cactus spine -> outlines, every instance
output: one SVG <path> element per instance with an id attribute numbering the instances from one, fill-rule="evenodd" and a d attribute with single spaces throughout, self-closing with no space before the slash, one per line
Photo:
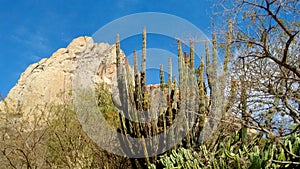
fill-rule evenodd
<path id="1" fill-rule="evenodd" d="M 210 41 L 206 41 L 205 44 L 205 52 L 206 68 L 206 72 L 208 87 L 211 88 L 211 76 L 210 78 L 211 72 L 211 68 L 210 57 L 209 42 Z"/>

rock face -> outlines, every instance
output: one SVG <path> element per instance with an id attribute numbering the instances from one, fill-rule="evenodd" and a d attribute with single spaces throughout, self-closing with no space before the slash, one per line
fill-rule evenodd
<path id="1" fill-rule="evenodd" d="M 0 111 L 4 112 L 8 110 L 16 112 L 25 115 L 30 112 L 34 111 L 38 107 L 44 106 L 51 103 L 56 104 L 62 104 L 71 101 L 72 82 L 74 75 L 74 73 L 78 67 L 78 60 L 85 58 L 91 58 L 95 56 L 101 60 L 101 64 L 98 69 L 99 70 L 94 79 L 95 83 L 105 82 L 109 84 L 114 83 L 113 80 L 116 70 L 116 55 L 115 46 L 103 43 L 94 43 L 92 37 L 80 37 L 75 39 L 65 48 L 58 49 L 50 58 L 43 59 L 36 63 L 29 66 L 21 76 L 17 84 L 10 91 L 4 101 L 0 102 Z"/>

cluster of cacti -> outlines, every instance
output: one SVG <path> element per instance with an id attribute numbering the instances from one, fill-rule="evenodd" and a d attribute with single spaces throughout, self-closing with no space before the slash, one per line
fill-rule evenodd
<path id="1" fill-rule="evenodd" d="M 300 164 L 299 160 L 300 150 L 300 134 L 295 133 L 283 139 L 283 145 L 276 144 L 267 139 L 263 142 L 264 138 L 256 139 L 252 140 L 247 144 L 238 144 L 242 142 L 237 142 L 237 140 L 241 139 L 238 131 L 234 137 L 234 138 L 228 136 L 222 141 L 218 144 L 216 149 L 212 152 L 207 150 L 207 146 L 203 145 L 200 146 L 200 152 L 193 151 L 182 148 L 176 150 L 173 150 L 171 154 L 167 156 L 162 158 L 159 163 L 155 165 L 151 164 L 148 168 L 154 169 L 157 168 L 238 168 L 242 169 L 250 168 L 254 169 L 259 168 L 299 168 Z M 258 146 L 257 142 L 260 142 L 260 146 Z"/>
<path id="2" fill-rule="evenodd" d="M 243 143 L 241 148 L 240 146 L 234 147 L 232 142 L 231 144 L 231 139 L 228 138 L 228 145 L 223 147 L 225 147 L 224 152 L 226 158 L 234 159 L 234 166 L 237 166 L 237 168 L 292 168 L 296 168 L 300 166 L 299 158 L 300 152 L 300 135 L 295 133 L 291 134 L 293 135 L 283 138 L 282 145 L 277 143 L 273 142 L 269 139 L 262 138 L 255 140 L 249 141 L 251 142 L 247 144 Z M 258 141 L 260 144 L 259 146 Z"/>
<path id="3" fill-rule="evenodd" d="M 211 62 L 208 40 L 205 45 L 206 55 L 206 67 L 204 63 L 204 58 L 202 58 L 199 67 L 195 70 L 195 54 L 193 41 L 190 41 L 190 50 L 189 55 L 183 54 L 180 40 L 177 40 L 178 44 L 178 60 L 179 86 L 176 81 L 176 77 L 172 77 L 172 62 L 169 58 L 169 75 L 167 84 L 164 80 L 164 74 L 163 65 L 160 65 L 160 95 L 159 118 L 150 122 L 148 121 L 157 113 L 152 108 L 152 100 L 148 91 L 146 83 L 146 30 L 144 27 L 143 35 L 141 71 L 138 71 L 137 55 L 134 51 L 134 78 L 132 78 L 127 58 L 121 58 L 120 51 L 120 43 L 118 35 L 116 45 L 117 77 L 120 101 L 123 114 L 120 113 L 121 128 L 119 130 L 123 135 L 120 140 L 124 153 L 131 156 L 143 156 L 147 158 L 134 159 L 135 167 L 144 167 L 158 160 L 156 154 L 169 149 L 178 142 L 174 148 L 182 146 L 186 148 L 195 147 L 199 147 L 200 143 L 207 140 L 215 130 L 217 125 L 225 111 L 223 100 L 224 100 L 224 91 L 225 86 L 219 86 L 226 82 L 226 77 L 217 75 L 217 69 L 218 63 L 216 34 L 213 35 L 212 61 Z M 222 74 L 226 74 L 228 61 L 230 54 L 229 48 L 225 60 Z M 135 138 L 141 138 L 142 144 L 136 143 L 127 136 Z M 147 139 L 160 134 L 160 138 L 151 140 Z M 176 122 L 184 125 L 180 126 L 170 127 Z M 140 122 L 139 118 L 141 118 L 147 122 Z M 206 75 L 207 81 L 203 80 Z M 228 42 L 228 49 L 230 46 L 230 42 Z M 183 133 L 185 137 L 182 139 Z"/>
<path id="4" fill-rule="evenodd" d="M 271 140 L 267 140 L 264 146 L 264 147 L 259 148 L 258 146 L 255 146 L 252 153 L 250 153 L 251 166 L 249 167 L 254 168 L 299 168 L 300 166 L 300 134 L 294 133 L 293 134 L 283 139 L 282 145 L 277 145 L 271 142 Z"/>
<path id="5" fill-rule="evenodd" d="M 200 164 L 198 159 L 199 157 L 198 153 L 194 151 L 193 153 L 191 150 L 183 148 L 180 148 L 176 150 L 172 150 L 172 151 L 169 156 L 160 159 L 160 163 L 157 165 L 152 164 L 147 168 L 151 169 L 162 168 L 170 169 L 177 168 L 192 169 L 196 169 L 200 168 Z"/>
<path id="6" fill-rule="evenodd" d="M 174 81 L 170 75 L 167 85 L 164 81 L 164 74 L 162 64 L 161 67 L 161 77 L 160 94 L 162 98 L 165 98 L 166 110 L 160 103 L 159 112 L 159 118 L 153 121 L 150 121 L 153 117 L 155 113 L 151 106 L 151 101 L 146 84 L 146 29 L 143 30 L 142 60 L 141 71 L 138 71 L 137 53 L 134 50 L 134 80 L 132 79 L 126 57 L 125 62 L 121 62 L 123 58 L 120 57 L 120 44 L 118 36 L 117 39 L 116 47 L 117 61 L 117 69 L 118 85 L 123 115 L 120 114 L 121 128 L 119 131 L 124 135 L 120 139 L 121 145 L 123 145 L 123 152 L 128 155 L 142 156 L 147 157 L 136 160 L 132 160 L 135 168 L 144 167 L 152 162 L 156 161 L 156 156 L 152 158 L 149 156 L 154 156 L 159 151 L 158 146 L 162 149 L 167 149 L 168 144 L 173 140 L 172 130 L 167 137 L 167 128 L 172 124 L 179 109 L 178 106 L 179 96 L 175 77 Z M 159 134 L 159 133 L 163 133 L 161 138 L 153 141 L 145 141 L 146 139 Z M 141 138 L 142 144 L 133 143 L 126 135 L 136 138 Z M 169 60 L 169 70 L 172 71 L 172 64 Z M 163 103 L 164 99 L 159 100 Z"/>

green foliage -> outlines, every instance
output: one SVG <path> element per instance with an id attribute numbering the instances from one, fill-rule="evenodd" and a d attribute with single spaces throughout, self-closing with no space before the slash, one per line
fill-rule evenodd
<path id="1" fill-rule="evenodd" d="M 47 142 L 46 146 L 48 151 L 47 161 L 51 168 L 79 168 L 83 169 L 92 168 L 103 168 L 107 167 L 112 168 L 128 168 L 128 159 L 119 157 L 115 155 L 106 152 L 96 145 L 86 134 L 83 130 L 75 112 L 67 106 L 55 106 L 51 109 L 56 113 L 54 118 L 47 127 L 48 132 L 47 137 Z M 99 108 L 102 109 L 101 105 Z M 126 167 L 122 166 L 125 165 Z"/>
<path id="2" fill-rule="evenodd" d="M 277 145 L 271 142 L 271 140 L 267 140 L 263 147 L 260 148 L 257 146 L 254 147 L 253 153 L 250 154 L 251 165 L 250 168 L 258 168 L 256 167 L 265 168 L 299 168 L 300 164 L 300 157 L 299 159 L 300 153 L 300 134 L 293 133 L 292 135 L 288 136 L 283 139 L 283 145 Z"/>
<path id="3" fill-rule="evenodd" d="M 283 139 L 284 146 L 271 141 L 271 140 L 262 138 L 253 140 L 249 142 L 245 145 L 235 141 L 240 140 L 238 131 L 235 136 L 232 138 L 228 136 L 216 146 L 217 148 L 212 152 L 207 150 L 207 146 L 203 145 L 200 146 L 200 151 L 196 151 L 194 150 L 181 148 L 172 151 L 170 155 L 163 157 L 157 165 L 152 164 L 148 167 L 152 169 L 159 168 L 164 168 L 168 169 L 175 168 L 242 168 L 244 169 L 249 168 L 253 169 L 264 168 L 299 168 L 300 164 L 299 160 L 300 150 L 300 134 L 295 133 Z"/>
<path id="4" fill-rule="evenodd" d="M 102 113 L 106 120 L 108 124 L 109 124 L 116 129 L 120 127 L 120 123 L 119 118 L 118 111 L 113 102 L 112 98 L 111 93 L 109 90 L 109 86 L 104 83 L 100 83 L 96 88 L 96 95 L 98 102 L 98 104 L 99 112 Z"/>
<path id="5" fill-rule="evenodd" d="M 195 169 L 199 168 L 200 165 L 198 160 L 196 159 L 200 156 L 194 151 L 193 153 L 191 150 L 182 148 L 180 148 L 176 150 L 172 150 L 172 151 L 170 155 L 166 157 L 161 159 L 160 162 L 162 166 L 167 169 L 178 168 L 191 169 Z M 149 168 L 153 167 L 153 165 L 149 167 Z"/>
<path id="6" fill-rule="evenodd" d="M 55 119 L 50 123 L 49 128 L 48 150 L 49 154 L 48 160 L 51 165 L 57 167 L 62 168 L 67 166 L 71 168 L 91 168 L 95 163 L 95 154 L 93 151 L 94 146 L 85 134 L 81 128 L 81 126 L 77 119 L 75 112 L 74 112 L 69 109 L 65 107 L 57 107 L 55 111 L 57 113 Z"/>

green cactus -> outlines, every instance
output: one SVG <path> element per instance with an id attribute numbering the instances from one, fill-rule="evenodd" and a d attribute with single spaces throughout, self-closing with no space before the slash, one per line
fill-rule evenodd
<path id="1" fill-rule="evenodd" d="M 228 70 L 228 66 L 229 58 L 231 55 L 231 51 L 230 51 L 232 40 L 232 21 L 231 18 L 228 22 L 228 29 L 227 38 L 226 47 L 226 51 L 224 59 L 223 72 L 224 77 L 226 77 L 227 72 Z"/>
<path id="2" fill-rule="evenodd" d="M 161 90 L 164 91 L 165 84 L 164 79 L 164 73 L 163 66 L 164 65 L 160 64 L 160 82 Z"/>
<path id="3" fill-rule="evenodd" d="M 175 106 L 178 102 L 176 91 L 176 82 L 172 83 L 172 75 L 170 72 L 169 80 L 168 85 L 165 84 L 164 79 L 163 67 L 161 64 L 161 97 L 169 97 L 167 105 L 168 105 L 167 110 L 170 112 L 163 112 L 161 107 L 160 110 L 162 115 L 159 119 L 152 122 L 144 123 L 140 123 L 136 121 L 132 121 L 119 114 L 121 126 L 122 127 L 118 130 L 123 133 L 122 138 L 120 138 L 120 142 L 122 143 L 124 152 L 133 154 L 134 153 L 133 149 L 142 151 L 146 158 L 132 160 L 133 166 L 135 168 L 144 167 L 152 162 L 157 160 L 157 157 L 150 158 L 148 152 L 147 147 L 151 147 L 153 150 L 157 149 L 157 140 L 146 143 L 144 138 L 146 138 L 157 135 L 160 132 L 165 132 L 165 137 L 162 139 L 166 139 L 166 132 L 168 127 L 172 124 L 173 116 L 173 110 L 178 108 Z M 121 58 L 119 36 L 117 35 L 116 47 L 117 75 L 118 86 L 120 95 L 121 105 L 123 111 L 128 117 L 137 119 L 138 116 L 148 118 L 155 114 L 151 108 L 151 100 L 148 99 L 148 93 L 146 83 L 146 30 L 145 27 L 143 32 L 142 59 L 141 72 L 139 72 L 137 67 L 138 63 L 136 52 L 134 50 L 134 79 L 132 79 L 128 62 L 126 58 Z M 142 145 L 133 145 L 126 136 L 142 138 L 144 140 Z M 160 142 L 164 148 L 169 142 Z M 163 123 L 162 130 L 159 129 L 160 121 Z M 171 73 L 172 69 L 171 62 L 169 62 L 169 68 Z M 166 86 L 168 86 L 168 94 L 165 93 Z M 145 111 L 150 111 L 149 115 L 144 114 Z M 123 64 L 122 60 L 126 60 Z M 167 140 L 170 142 L 174 140 Z"/>
<path id="4" fill-rule="evenodd" d="M 136 50 L 134 50 L 134 68 L 135 84 L 135 90 L 134 95 L 135 93 L 134 97 L 135 96 L 134 98 L 136 106 L 138 111 L 141 111 L 142 109 L 142 104 L 141 100 L 142 100 L 141 94 L 140 75 L 138 69 L 138 61 L 137 57 Z"/>
<path id="5" fill-rule="evenodd" d="M 211 89 L 214 90 L 216 82 L 217 76 L 217 71 L 218 61 L 217 54 L 218 56 L 217 47 L 217 43 L 216 34 L 214 33 L 212 37 L 213 38 L 212 41 L 213 48 L 212 51 L 213 49 L 212 56 L 212 61 L 210 69 L 211 77 L 212 87 Z M 214 91 L 211 92 L 214 93 Z"/>
<path id="6" fill-rule="evenodd" d="M 226 45 L 224 61 L 223 68 L 223 72 L 221 78 L 221 84 L 227 84 L 228 70 L 228 65 L 229 59 L 231 55 L 231 51 L 232 35 L 232 19 L 228 20 L 228 28 Z M 235 87 L 235 84 L 231 84 L 230 88 L 231 92 L 231 95 L 227 103 L 225 100 L 223 104 L 222 117 L 223 120 L 226 116 L 226 114 L 229 109 L 233 103 L 235 95 L 232 94 L 235 94 L 235 89 L 231 87 Z M 223 97 L 225 89 L 225 86 L 226 85 L 222 86 L 221 94 Z M 231 83 L 233 82 L 232 80 Z"/>
<path id="7" fill-rule="evenodd" d="M 141 87 L 142 91 L 143 105 L 143 110 L 146 110 L 148 107 L 148 97 L 146 91 L 145 93 L 146 89 L 146 27 L 144 27 L 143 31 L 142 48 L 142 55 L 141 72 Z"/>
<path id="8" fill-rule="evenodd" d="M 164 133 L 163 141 L 159 141 L 159 146 L 157 139 L 150 143 L 144 141 L 142 145 L 132 145 L 125 136 L 120 139 L 124 144 L 124 150 L 130 153 L 134 153 L 133 148 L 138 148 L 147 158 L 133 160 L 136 167 L 148 165 L 156 161 L 158 157 L 148 157 L 149 153 L 147 148 L 157 149 L 157 146 L 162 147 L 168 147 L 169 144 L 180 141 L 179 134 L 173 139 L 173 134 L 185 131 L 187 134 L 180 144 L 175 147 L 196 148 L 199 146 L 199 137 L 205 124 L 208 123 L 207 116 L 214 117 L 215 112 L 218 108 L 219 99 L 225 99 L 218 94 L 221 89 L 216 85 L 221 81 L 217 75 L 217 45 L 216 36 L 214 33 L 213 37 L 212 60 L 210 57 L 208 42 L 205 43 L 206 58 L 206 70 L 207 82 L 204 81 L 205 67 L 203 57 L 198 69 L 194 70 L 194 46 L 193 41 L 190 41 L 190 50 L 188 63 L 184 61 L 182 50 L 181 41 L 177 39 L 178 49 L 178 59 L 179 87 L 176 78 L 172 76 L 172 60 L 169 58 L 169 75 L 167 84 L 165 81 L 163 69 L 163 65 L 160 65 L 160 90 L 161 98 L 166 98 L 166 109 L 159 107 L 160 115 L 158 119 L 148 123 L 142 123 L 134 122 L 124 118 L 120 115 L 121 126 L 120 131 L 124 134 L 143 139 L 154 136 L 160 133 Z M 123 63 L 120 57 L 120 43 L 117 36 L 116 48 L 117 60 L 117 75 L 121 104 L 124 111 L 131 112 L 128 116 L 149 118 L 155 113 L 151 107 L 152 101 L 146 85 L 146 28 L 144 28 L 143 33 L 142 55 L 141 66 L 141 72 L 138 71 L 138 64 L 136 52 L 134 50 L 134 80 L 131 76 L 127 60 Z M 175 119 L 180 123 L 184 124 L 184 128 L 175 128 L 175 131 L 169 131 L 171 137 L 167 138 L 166 132 L 173 123 Z M 212 161 L 209 166 L 217 165 L 217 161 Z M 241 164 L 240 159 L 235 159 L 236 163 Z M 151 113 L 146 117 L 145 110 Z M 190 164 L 184 164 L 184 166 L 189 168 Z M 196 122 L 189 119 L 197 119 Z M 197 80 L 195 76 L 195 71 L 197 74 Z M 167 154 L 172 154 L 171 150 Z M 190 110 L 197 111 L 192 113 Z M 237 90 L 233 87 L 233 91 Z M 221 163 L 225 163 L 224 159 Z M 198 116 L 197 118 L 193 117 Z"/>
<path id="9" fill-rule="evenodd" d="M 195 56 L 194 51 L 194 44 L 192 40 L 190 40 L 190 69 L 193 70 L 194 70 L 194 59 L 195 57 L 194 54 Z"/>
<path id="10" fill-rule="evenodd" d="M 172 74 L 172 60 L 173 59 L 169 58 L 168 63 L 169 68 L 168 81 L 168 93 L 167 98 L 168 102 L 167 115 L 168 119 L 167 123 L 168 125 L 172 125 L 173 118 L 172 107 L 173 101 L 174 101 L 172 97 L 172 91 L 174 94 L 174 86 L 176 85 L 173 85 Z"/>
<path id="11" fill-rule="evenodd" d="M 197 159 L 198 158 L 198 154 L 191 154 L 193 153 L 189 150 L 181 148 L 180 148 L 176 150 L 172 150 L 172 152 L 169 157 L 164 158 L 160 160 L 161 165 L 166 169 L 177 168 L 196 169 L 200 168 L 200 165 Z M 156 168 L 157 167 L 151 166 L 152 168 Z"/>
<path id="12" fill-rule="evenodd" d="M 197 68 L 197 78 L 199 94 L 199 115 L 196 122 L 197 126 L 195 129 L 195 136 L 193 137 L 198 138 L 195 140 L 197 143 L 198 146 L 200 140 L 199 139 L 201 130 L 202 131 L 204 123 L 205 123 L 207 115 L 207 107 L 206 102 L 207 104 L 206 97 L 205 89 L 204 74 L 204 61 L 202 57 L 198 70 Z"/>
<path id="13" fill-rule="evenodd" d="M 210 41 L 206 41 L 205 44 L 205 52 L 206 68 L 206 72 L 208 87 L 211 88 L 211 76 L 210 78 L 211 72 L 211 68 L 210 57 L 209 42 Z"/>
<path id="14" fill-rule="evenodd" d="M 181 43 L 179 39 L 177 40 L 178 50 L 178 64 L 179 80 L 179 84 L 182 84 L 183 83 L 182 79 L 183 77 L 183 73 L 182 75 L 183 71 L 183 62 L 184 64 L 183 60 L 183 56 L 182 52 Z"/>

